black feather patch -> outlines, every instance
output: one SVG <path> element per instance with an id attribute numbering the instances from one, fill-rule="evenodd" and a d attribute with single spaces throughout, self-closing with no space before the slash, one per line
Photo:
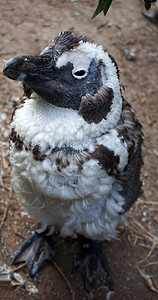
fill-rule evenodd
<path id="1" fill-rule="evenodd" d="M 63 153 L 60 151 L 58 151 L 55 158 L 55 164 L 56 162 L 57 169 L 60 173 L 61 169 L 65 168 L 70 165 L 70 162 L 67 156 L 64 157 Z"/>
<path id="2" fill-rule="evenodd" d="M 29 99 L 30 98 L 33 91 L 26 83 L 22 83 L 24 92 L 24 96 L 25 96 Z"/>
<path id="3" fill-rule="evenodd" d="M 15 146 L 17 150 L 22 150 L 23 148 L 23 142 L 21 141 L 19 136 L 16 132 L 14 128 L 12 128 L 10 136 L 10 142 L 11 140 L 14 144 L 15 142 Z"/>
<path id="4" fill-rule="evenodd" d="M 112 103 L 113 97 L 113 89 L 108 87 L 104 87 L 102 86 L 97 93 L 93 96 L 89 94 L 87 94 L 84 96 L 82 98 L 79 109 L 79 113 L 87 123 L 91 124 L 92 123 L 98 123 L 103 120 L 101 119 L 106 119 L 107 115 L 110 111 Z"/>
<path id="5" fill-rule="evenodd" d="M 120 160 L 118 155 L 115 155 L 114 152 L 103 145 L 97 145 L 95 151 L 91 153 L 90 153 L 92 158 L 98 160 L 100 165 L 107 171 L 108 175 L 112 176 L 113 175 L 117 173 L 117 167 L 119 163 Z"/>
<path id="6" fill-rule="evenodd" d="M 40 146 L 38 143 L 33 149 L 32 152 L 33 156 L 36 161 L 42 161 L 46 158 L 46 154 L 45 153 L 41 151 Z"/>
<path id="7" fill-rule="evenodd" d="M 142 183 L 140 180 L 140 173 L 141 167 L 143 163 L 141 151 L 141 144 L 139 144 L 138 148 L 137 146 L 137 151 L 129 162 L 128 164 L 123 171 L 118 177 L 118 180 L 121 185 L 123 188 L 123 189 L 120 193 L 122 194 L 125 199 L 125 203 L 123 206 L 124 211 L 130 210 L 129 209 L 142 193 Z"/>
<path id="8" fill-rule="evenodd" d="M 79 36 L 71 31 L 63 31 L 65 32 L 61 32 L 58 36 L 55 37 L 53 42 L 49 45 L 46 51 L 44 51 L 44 54 L 53 54 L 55 58 L 63 53 L 67 51 L 69 51 L 75 48 L 79 45 L 81 41 L 84 42 L 88 42 L 88 38 L 86 37 L 82 37 L 80 34 Z"/>
<path id="9" fill-rule="evenodd" d="M 125 199 L 125 203 L 123 207 L 126 212 L 133 204 L 141 194 L 142 190 L 141 188 L 142 184 L 140 180 L 140 175 L 141 167 L 143 163 L 141 149 L 142 144 L 143 140 L 142 127 L 132 111 L 129 103 L 123 99 L 122 115 L 119 124 L 115 127 L 121 139 L 126 142 L 129 155 L 128 158 L 128 163 L 121 174 L 117 174 L 117 179 L 123 188 L 121 193 Z"/>

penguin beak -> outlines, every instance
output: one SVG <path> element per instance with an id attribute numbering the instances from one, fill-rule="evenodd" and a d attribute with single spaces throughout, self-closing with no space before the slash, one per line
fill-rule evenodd
<path id="1" fill-rule="evenodd" d="M 35 84 L 35 85 L 45 81 L 51 77 L 50 74 L 51 72 L 51 76 L 53 74 L 55 70 L 54 63 L 50 56 L 46 55 L 40 56 L 26 56 L 16 57 L 9 60 L 3 70 L 3 74 L 7 77 L 13 80 L 20 81 L 26 83 L 31 86 Z"/>
<path id="2" fill-rule="evenodd" d="M 59 70 L 55 67 L 54 61 L 52 57 L 47 55 L 41 55 L 39 56 L 26 56 L 16 57 L 9 60 L 3 70 L 3 74 L 7 77 L 13 80 L 20 81 L 26 84 L 40 96 L 48 102 L 52 103 L 52 99 L 56 98 L 58 98 L 62 87 L 58 84 L 59 74 L 58 75 Z"/>

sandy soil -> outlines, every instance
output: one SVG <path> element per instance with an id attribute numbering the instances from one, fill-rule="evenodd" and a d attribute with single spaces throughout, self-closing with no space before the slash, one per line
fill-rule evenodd
<path id="1" fill-rule="evenodd" d="M 98 1 L 80 1 L 73 4 L 69 1 L 33 0 L 0 0 L 0 70 L 4 65 L 3 59 L 8 59 L 17 55 L 37 54 L 61 31 L 70 29 L 81 34 L 86 35 L 97 43 L 103 45 L 115 58 L 119 66 L 122 84 L 125 86 L 124 97 L 131 103 L 136 114 L 144 128 L 145 141 L 143 149 L 144 159 L 144 165 L 142 175 L 144 194 L 132 208 L 128 222 L 121 227 L 120 240 L 104 243 L 104 251 L 111 267 L 114 281 L 115 294 L 110 298 L 116 300 L 151 300 L 158 300 L 158 219 L 157 215 L 158 209 L 157 203 L 158 197 L 158 171 L 157 167 L 158 157 L 158 134 L 157 107 L 156 98 L 158 91 L 157 81 L 158 75 L 158 28 L 142 16 L 143 6 L 143 0 L 116 0 L 105 18 L 101 13 L 95 20 L 90 20 Z M 12 110 L 22 93 L 22 84 L 10 81 L 0 74 L 0 87 L 1 91 L 0 104 L 0 126 L 2 131 L 0 144 L 1 166 L 0 182 L 1 186 L 0 201 L 1 232 L 0 247 L 1 254 L 0 261 L 0 267 L 9 267 L 15 251 L 22 242 L 24 237 L 28 237 L 35 228 L 35 223 L 25 212 L 16 200 L 16 196 L 12 191 L 8 153 L 9 122 Z M 85 293 L 80 275 L 72 273 L 72 260 L 78 248 L 77 242 L 69 240 L 65 241 L 60 239 L 58 252 L 55 261 L 71 285 L 71 289 L 55 265 L 46 264 L 39 272 L 35 279 L 28 278 L 26 266 L 17 271 L 26 281 L 26 285 L 22 286 L 16 281 L 12 284 L 0 285 L 0 299 L 42 299 L 68 300 L 105 299 L 105 291 L 96 291 L 89 298 Z M 31 293 L 28 289 L 28 283 L 34 284 L 38 290 L 38 294 L 32 285 Z M 70 293 L 72 288 L 74 296 Z"/>

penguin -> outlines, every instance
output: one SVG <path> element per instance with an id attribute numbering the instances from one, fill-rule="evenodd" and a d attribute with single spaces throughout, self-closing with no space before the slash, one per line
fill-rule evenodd
<path id="1" fill-rule="evenodd" d="M 107 287 L 109 291 L 113 291 L 113 281 L 109 266 L 102 249 L 104 241 L 116 239 L 118 235 L 118 225 L 125 221 L 130 208 L 140 195 L 142 190 L 142 184 L 140 178 L 141 167 L 143 163 L 141 150 L 143 139 L 142 127 L 136 117 L 129 103 L 123 98 L 118 67 L 114 59 L 101 45 L 97 45 L 87 38 L 70 31 L 65 31 L 60 33 L 40 55 L 20 56 L 10 59 L 4 68 L 3 74 L 10 79 L 22 82 L 24 93 L 19 104 L 15 109 L 12 116 L 10 128 L 10 160 L 12 167 L 13 186 L 18 199 L 28 212 L 37 221 L 37 229 L 19 248 L 14 257 L 12 264 L 26 261 L 30 275 L 34 276 L 45 260 L 51 261 L 55 258 L 56 249 L 53 237 L 55 231 L 59 232 L 60 236 L 64 238 L 69 237 L 82 240 L 80 252 L 74 260 L 74 270 L 81 273 L 83 279 L 85 291 L 89 293 L 98 285 Z"/>

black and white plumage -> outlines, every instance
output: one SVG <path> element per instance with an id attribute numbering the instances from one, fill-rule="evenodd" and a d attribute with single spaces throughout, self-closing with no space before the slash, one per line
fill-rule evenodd
<path id="1" fill-rule="evenodd" d="M 38 228 L 30 243 L 35 243 L 46 231 L 48 239 L 57 227 L 63 237 L 77 237 L 78 234 L 90 240 L 89 248 L 98 249 L 96 256 L 101 257 L 101 241 L 117 238 L 117 225 L 125 219 L 126 213 L 131 206 L 137 199 L 141 193 L 140 170 L 142 163 L 141 151 L 142 137 L 141 126 L 131 109 L 130 105 L 123 99 L 120 85 L 118 68 L 113 58 L 99 46 L 89 42 L 87 38 L 66 31 L 57 36 L 51 44 L 38 56 L 27 56 L 17 57 L 9 60 L 4 69 L 4 74 L 11 79 L 23 81 L 25 94 L 22 99 L 21 103 L 14 112 L 11 123 L 10 150 L 14 188 L 18 198 L 28 211 L 39 224 Z M 85 287 L 88 292 L 92 289 L 98 278 L 95 271 L 87 278 L 84 255 L 76 259 L 76 267 L 82 274 L 85 281 Z M 36 263 L 27 256 L 26 260 L 31 274 L 35 273 L 43 261 Z M 112 283 L 108 269 L 101 258 L 103 268 L 105 273 L 109 273 L 101 281 L 112 289 Z M 24 260 L 24 253 L 27 247 L 26 242 L 15 256 L 14 263 Z M 47 251 L 51 246 L 47 239 Z M 51 259 L 53 252 L 47 258 Z"/>

